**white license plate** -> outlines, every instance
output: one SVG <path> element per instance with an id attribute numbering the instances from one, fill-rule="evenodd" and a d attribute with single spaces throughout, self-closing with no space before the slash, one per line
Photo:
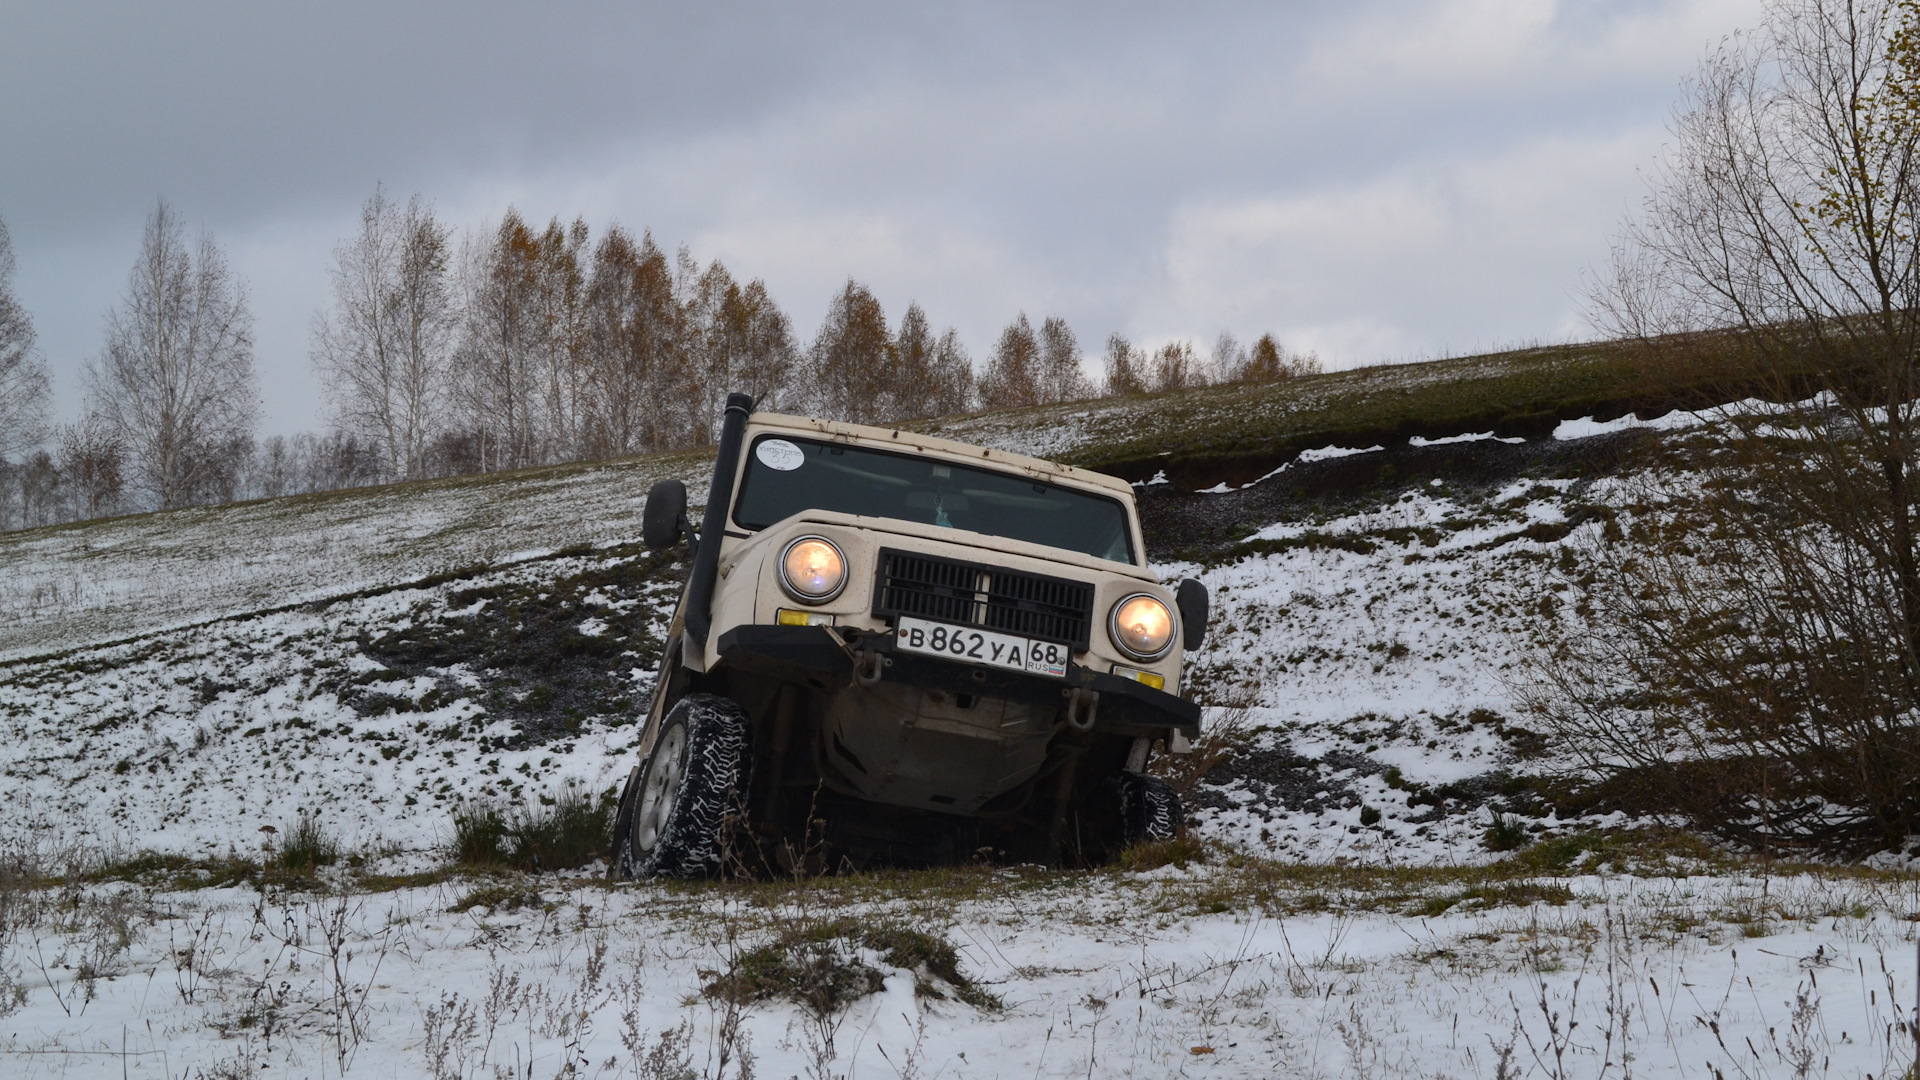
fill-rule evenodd
<path id="1" fill-rule="evenodd" d="M 989 631 L 934 622 L 903 616 L 898 619 L 896 630 L 896 647 L 908 651 L 1058 678 L 1066 678 L 1070 646 Z"/>

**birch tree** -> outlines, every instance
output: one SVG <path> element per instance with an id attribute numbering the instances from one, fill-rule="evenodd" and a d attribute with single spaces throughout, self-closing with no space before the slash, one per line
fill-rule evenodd
<path id="1" fill-rule="evenodd" d="M 809 351 L 808 389 L 820 415 L 858 423 L 879 423 L 892 417 L 898 383 L 894 343 L 881 304 L 866 287 L 850 279 L 830 304 L 828 314 Z"/>
<path id="2" fill-rule="evenodd" d="M 401 208 L 379 186 L 362 207 L 359 234 L 336 248 L 330 276 L 334 306 L 314 319 L 312 359 L 329 394 L 335 427 L 377 448 L 388 477 L 405 480 L 422 474 L 427 447 L 444 419 L 448 366 L 458 320 L 451 271 L 451 228 L 437 220 L 430 206 L 417 193 Z"/>
<path id="3" fill-rule="evenodd" d="M 226 450 L 238 436 L 250 437 L 257 410 L 251 321 L 243 285 L 231 275 L 222 248 L 205 232 L 190 248 L 178 215 L 163 200 L 146 221 L 123 303 L 107 314 L 104 348 L 86 369 L 90 413 L 104 422 L 129 455 L 133 485 L 153 506 L 169 508 L 190 504 L 221 483 L 217 473 L 230 460 Z"/>
<path id="4" fill-rule="evenodd" d="M 49 391 L 48 373 L 44 362 L 34 350 L 36 336 L 30 317 L 12 292 L 16 263 L 5 221 L 0 219 L 0 462 L 15 453 L 24 453 L 41 442 L 46 435 L 44 423 Z"/>

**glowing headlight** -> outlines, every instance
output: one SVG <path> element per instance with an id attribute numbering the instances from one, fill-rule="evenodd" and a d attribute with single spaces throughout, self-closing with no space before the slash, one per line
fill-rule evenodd
<path id="1" fill-rule="evenodd" d="M 827 539 L 816 536 L 806 536 L 792 541 L 783 552 L 780 564 L 781 583 L 794 598 L 810 603 L 823 603 L 839 594 L 846 582 L 846 561 L 840 550 Z"/>
<path id="2" fill-rule="evenodd" d="M 1110 633 L 1116 644 L 1129 655 L 1140 660 L 1156 659 L 1166 654 L 1172 645 L 1174 623 L 1172 615 L 1165 603 L 1153 596 L 1145 594 L 1134 594 L 1123 599 L 1114 607 L 1110 621 Z"/>

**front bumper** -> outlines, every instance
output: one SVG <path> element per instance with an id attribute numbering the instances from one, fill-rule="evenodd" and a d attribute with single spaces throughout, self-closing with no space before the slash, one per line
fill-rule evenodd
<path id="1" fill-rule="evenodd" d="M 868 633 L 846 647 L 825 627 L 739 625 L 721 635 L 717 648 L 723 666 L 760 672 L 823 689 L 847 685 L 854 678 L 854 652 L 881 654 L 880 681 L 1036 705 L 1063 705 L 1074 688 L 1088 689 L 1099 695 L 1096 728 L 1117 734 L 1155 736 L 1172 727 L 1191 740 L 1199 735 L 1200 705 L 1123 677 L 1069 663 L 1065 680 L 896 651 L 891 635 Z"/>

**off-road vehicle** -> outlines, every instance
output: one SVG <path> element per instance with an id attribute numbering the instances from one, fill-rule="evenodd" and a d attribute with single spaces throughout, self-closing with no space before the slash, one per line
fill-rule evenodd
<path id="1" fill-rule="evenodd" d="M 626 877 L 792 869 L 797 865 L 925 864 L 976 858 L 1093 864 L 1138 840 L 1172 837 L 1182 817 L 1174 791 L 1145 771 L 1150 753 L 1185 751 L 1199 732 L 1200 707 L 1178 695 L 1183 650 L 1198 646 L 1205 631 L 1207 595 L 1197 581 L 1166 588 L 1148 568 L 1132 490 L 1125 481 L 1063 465 L 909 432 L 763 413 L 740 393 L 728 400 L 702 529 L 691 532 L 684 483 L 664 480 L 648 493 L 642 539 L 655 549 L 692 542 L 689 578 L 671 627 L 639 748 L 616 814 L 613 873 Z"/>

